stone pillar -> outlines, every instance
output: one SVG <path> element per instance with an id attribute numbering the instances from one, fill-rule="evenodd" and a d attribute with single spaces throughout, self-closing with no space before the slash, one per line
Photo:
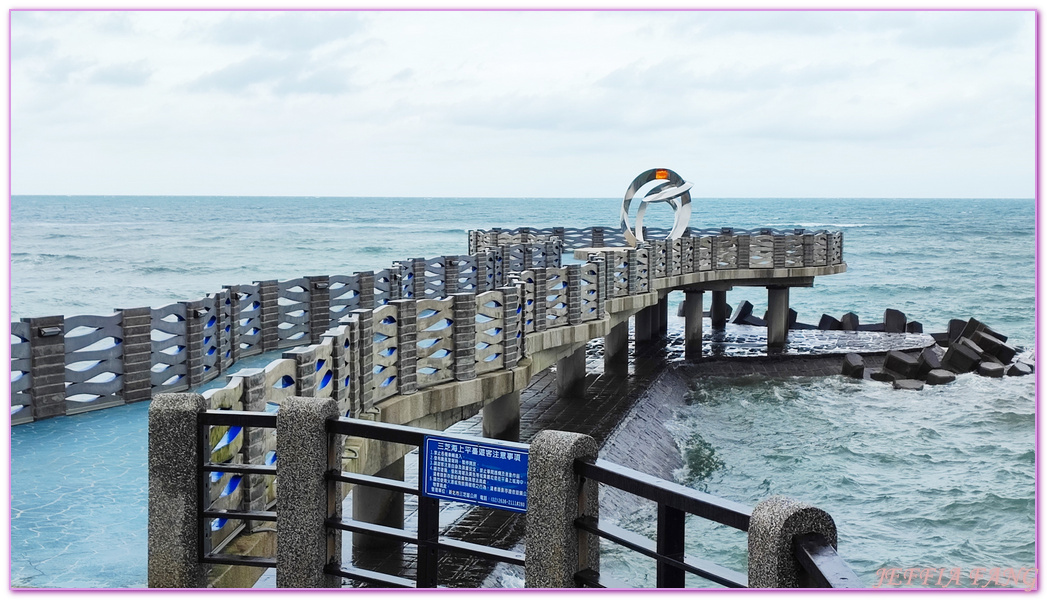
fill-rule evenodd
<path id="1" fill-rule="evenodd" d="M 657 305 L 644 308 L 635 314 L 634 319 L 634 333 L 635 341 L 640 342 L 649 342 L 655 337 L 656 325 L 656 313 Z"/>
<path id="2" fill-rule="evenodd" d="M 148 498 L 147 585 L 151 588 L 200 588 L 205 586 L 207 570 L 198 560 L 202 529 L 198 514 L 200 507 L 198 490 L 203 478 L 196 472 L 200 462 L 201 437 L 197 427 L 197 414 L 207 408 L 207 402 L 200 394 L 156 394 L 148 409 Z"/>
<path id="3" fill-rule="evenodd" d="M 340 518 L 341 496 L 336 488 L 338 483 L 326 481 L 325 474 L 329 468 L 340 469 L 341 436 L 328 435 L 325 428 L 326 420 L 339 414 L 335 399 L 290 397 L 282 404 L 277 425 L 278 486 L 277 491 L 277 530 L 279 534 L 276 575 L 278 588 L 297 588 L 341 587 L 341 577 L 324 574 L 325 564 L 341 561 L 341 531 L 328 531 L 324 521 L 329 517 Z"/>
<path id="4" fill-rule="evenodd" d="M 581 265 L 574 264 L 567 267 L 567 289 L 566 293 L 567 299 L 568 324 L 572 325 L 577 325 L 582 323 L 581 301 Z"/>
<path id="5" fill-rule="evenodd" d="M 375 306 L 374 273 L 370 271 L 356 273 L 359 289 L 359 300 L 358 309 L 373 309 Z"/>
<path id="6" fill-rule="evenodd" d="M 514 391 L 500 397 L 484 405 L 482 412 L 482 433 L 484 437 L 515 442 L 519 441 L 520 423 L 520 391 Z"/>
<path id="7" fill-rule="evenodd" d="M 557 392 L 560 397 L 582 398 L 584 396 L 586 368 L 585 346 L 583 345 L 572 354 L 557 361 L 556 366 L 556 378 Z"/>
<path id="8" fill-rule="evenodd" d="M 663 296 L 659 300 L 656 313 L 657 319 L 657 332 L 659 336 L 663 336 L 667 334 L 668 318 L 667 296 Z"/>
<path id="9" fill-rule="evenodd" d="M 798 562 L 794 557 L 793 545 L 795 536 L 813 533 L 822 534 L 834 549 L 838 546 L 836 525 L 830 515 L 823 510 L 780 496 L 773 496 L 762 501 L 754 507 L 748 532 L 748 584 L 750 588 L 790 588 L 803 587 L 804 577 Z"/>
<path id="10" fill-rule="evenodd" d="M 309 286 L 309 310 L 310 344 L 317 344 L 321 342 L 323 334 L 331 327 L 329 276 L 308 276 Z"/>
<path id="11" fill-rule="evenodd" d="M 685 295 L 684 309 L 685 317 L 685 353 L 687 360 L 698 361 L 702 355 L 702 348 L 703 290 L 686 290 Z"/>
<path id="12" fill-rule="evenodd" d="M 31 407 L 33 419 L 38 420 L 66 414 L 65 381 L 64 316 L 52 316 L 49 317 L 23 319 L 21 321 L 29 324 L 30 365 L 32 406 Z"/>
<path id="13" fill-rule="evenodd" d="M 123 364 L 123 397 L 125 404 L 151 399 L 151 309 L 147 307 L 128 309 L 120 309 L 123 340 L 122 360 Z"/>
<path id="14" fill-rule="evenodd" d="M 726 291 L 714 291 L 712 293 L 712 297 L 710 310 L 711 324 L 713 330 L 721 331 L 725 329 L 726 322 L 729 316 L 727 309 Z"/>
<path id="15" fill-rule="evenodd" d="M 599 508 L 597 484 L 591 480 L 584 481 L 573 472 L 575 459 L 592 460 L 598 456 L 598 446 L 593 438 L 582 434 L 545 430 L 537 434 L 530 443 L 528 473 L 528 509 L 526 515 L 526 548 L 525 585 L 529 588 L 562 588 L 577 587 L 573 574 L 582 569 L 599 570 L 599 537 L 576 528 L 573 521 L 580 516 L 598 518 Z"/>
<path id="16" fill-rule="evenodd" d="M 352 491 L 353 520 L 402 529 L 404 525 L 404 493 L 355 484 Z M 392 539 L 357 533 L 352 533 L 353 552 L 397 547 L 402 543 Z M 376 477 L 404 481 L 404 459 L 400 458 L 375 474 Z"/>
<path id="17" fill-rule="evenodd" d="M 260 314 L 261 344 L 262 352 L 267 352 L 277 349 L 279 342 L 279 326 L 278 283 L 275 279 L 255 282 L 258 287 L 259 300 L 261 305 Z"/>
<path id="18" fill-rule="evenodd" d="M 209 301 L 207 298 L 199 300 L 180 303 L 185 307 L 185 342 L 186 346 L 185 353 L 186 380 L 189 388 L 194 388 L 204 382 L 204 368 L 203 361 L 204 351 L 203 344 L 205 320 L 207 316 L 208 303 L 213 303 L 213 298 Z M 217 310 L 212 313 L 217 317 Z"/>
<path id="19" fill-rule="evenodd" d="M 782 348 L 787 341 L 789 308 L 789 287 L 768 287 L 767 342 L 769 348 Z"/>
<path id="20" fill-rule="evenodd" d="M 612 328 L 604 338 L 604 368 L 605 372 L 612 372 L 619 371 L 622 375 L 626 372 L 618 370 L 627 365 L 628 361 L 628 321 L 624 321 Z"/>
<path id="21" fill-rule="evenodd" d="M 403 395 L 413 394 L 418 391 L 417 380 L 417 300 L 395 300 L 390 303 L 397 307 L 397 348 L 396 361 L 399 393 Z"/>

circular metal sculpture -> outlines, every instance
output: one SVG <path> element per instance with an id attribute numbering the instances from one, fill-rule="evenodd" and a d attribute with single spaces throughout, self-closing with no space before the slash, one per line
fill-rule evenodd
<path id="1" fill-rule="evenodd" d="M 688 225 L 691 211 L 689 191 L 693 184 L 684 181 L 675 171 L 665 169 L 651 169 L 637 176 L 630 185 L 625 195 L 621 211 L 621 224 L 626 240 L 633 247 L 645 241 L 643 234 L 643 219 L 648 205 L 658 202 L 668 203 L 674 210 L 674 224 L 667 239 L 671 240 L 681 238 Z M 637 211 L 635 229 L 630 225 L 629 216 L 630 204 L 634 198 L 640 198 L 640 205 Z"/>

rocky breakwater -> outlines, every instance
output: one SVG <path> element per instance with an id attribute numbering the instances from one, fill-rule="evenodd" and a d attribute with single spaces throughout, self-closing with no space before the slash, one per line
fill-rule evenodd
<path id="1" fill-rule="evenodd" d="M 974 372 L 987 377 L 1022 376 L 1032 374 L 1035 366 L 1022 360 L 1015 360 L 1019 350 L 1007 344 L 1007 337 L 973 318 L 967 321 L 954 319 L 950 321 L 947 332 L 931 334 L 937 343 L 916 354 L 894 351 L 887 353 L 881 369 L 866 368 L 862 355 L 851 353 L 843 358 L 842 375 L 862 379 L 871 379 L 893 384 L 896 389 L 921 390 L 925 384 L 938 385 L 953 382 L 958 374 Z"/>

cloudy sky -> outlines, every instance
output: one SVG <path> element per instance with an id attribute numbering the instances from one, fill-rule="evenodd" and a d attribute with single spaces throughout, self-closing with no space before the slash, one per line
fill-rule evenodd
<path id="1" fill-rule="evenodd" d="M 694 184 L 697 197 L 1032 197 L 1034 193 L 1035 25 L 1033 12 L 83 12 L 13 12 L 12 17 L 12 191 L 16 194 L 116 194 L 619 197 L 633 176 L 651 167 L 671 167 Z"/>

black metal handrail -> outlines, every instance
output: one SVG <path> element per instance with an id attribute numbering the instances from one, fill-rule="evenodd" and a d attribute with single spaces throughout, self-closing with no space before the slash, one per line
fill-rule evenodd
<path id="1" fill-rule="evenodd" d="M 598 459 L 593 461 L 575 460 L 574 471 L 580 476 L 656 502 L 657 506 L 657 533 L 654 541 L 610 524 L 602 524 L 592 517 L 581 517 L 575 520 L 576 527 L 654 559 L 657 563 L 656 580 L 657 587 L 684 588 L 685 573 L 691 573 L 727 587 L 747 587 L 746 575 L 701 559 L 685 555 L 685 517 L 688 513 L 744 531 L 748 530 L 752 509 L 744 505 L 720 498 L 613 463 Z M 601 588 L 607 585 L 606 579 L 594 571 L 590 573 L 578 573 L 575 580 L 582 584 Z"/>
<path id="2" fill-rule="evenodd" d="M 821 534 L 813 533 L 795 537 L 793 541 L 794 547 L 794 556 L 802 567 L 802 571 L 806 576 L 805 580 L 801 581 L 801 587 L 845 589 L 863 587 L 858 577 L 850 567 L 837 553 L 835 549 Z"/>
<path id="3" fill-rule="evenodd" d="M 234 463 L 214 463 L 210 461 L 211 452 L 209 428 L 213 426 L 235 426 L 265 428 L 276 428 L 277 415 L 272 413 L 224 410 L 209 410 L 198 413 L 197 422 L 198 455 L 197 516 L 200 533 L 198 537 L 198 561 L 203 564 L 210 564 L 272 568 L 276 568 L 276 558 L 223 554 L 222 550 L 243 531 L 248 521 L 277 521 L 276 511 L 228 510 L 211 510 L 209 499 L 209 475 L 214 472 L 248 475 L 277 475 L 276 465 L 265 465 Z M 235 531 L 217 548 L 212 547 L 210 522 L 214 519 L 236 520 L 241 522 Z"/>
<path id="4" fill-rule="evenodd" d="M 524 566 L 524 554 L 439 536 L 439 499 L 424 495 L 421 488 L 425 468 L 424 461 L 419 459 L 417 487 L 398 480 L 358 474 L 332 469 L 327 474 L 328 480 L 372 487 L 418 496 L 417 532 L 413 533 L 401 528 L 388 527 L 346 518 L 328 518 L 325 523 L 328 528 L 366 534 L 418 546 L 416 576 L 413 580 L 356 567 L 331 564 L 325 567 L 325 573 L 381 587 L 403 588 L 407 587 L 432 588 L 438 585 L 437 562 L 440 552 L 445 551 L 465 554 L 493 561 Z M 425 429 L 340 417 L 327 420 L 327 433 L 366 438 L 422 448 L 428 436 L 437 435 L 443 439 L 472 443 L 477 441 L 475 437 L 455 435 Z M 526 444 L 495 440 L 485 438 L 483 443 L 516 450 L 529 448 Z"/>

